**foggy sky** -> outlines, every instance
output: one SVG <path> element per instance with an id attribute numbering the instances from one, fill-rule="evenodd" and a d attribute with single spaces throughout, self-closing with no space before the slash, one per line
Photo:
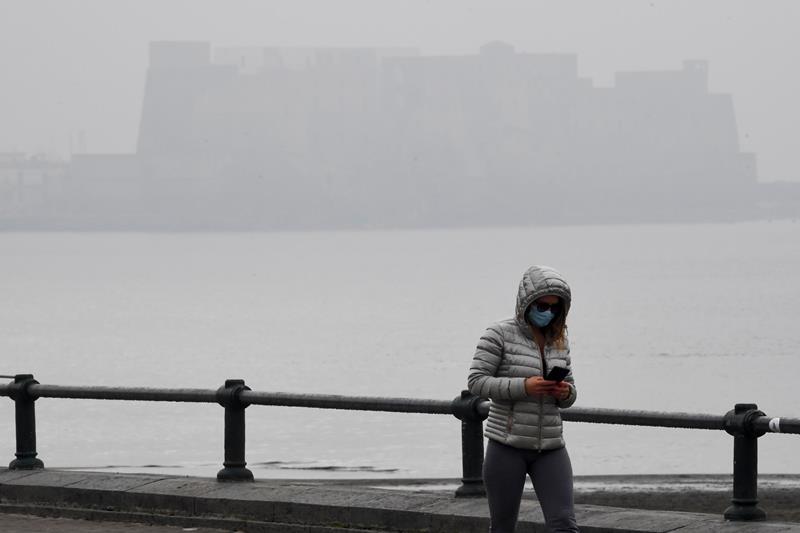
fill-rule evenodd
<path id="1" fill-rule="evenodd" d="M 580 74 L 602 86 L 611 84 L 614 72 L 636 70 L 676 70 L 686 58 L 710 60 L 710 91 L 733 94 L 742 150 L 757 152 L 760 180 L 800 180 L 800 138 L 792 126 L 800 122 L 800 73 L 798 69 L 800 3 L 790 0 L 765 2 L 674 0 L 666 1 L 598 0 L 553 2 L 449 0 L 262 0 L 233 2 L 201 0 L 0 0 L 0 151 L 50 152 L 67 157 L 82 131 L 87 149 L 96 153 L 131 152 L 135 150 L 150 40 L 205 40 L 217 46 L 407 46 L 419 48 L 423 54 L 473 53 L 487 41 L 504 40 L 522 51 L 537 53 L 578 53 Z"/>

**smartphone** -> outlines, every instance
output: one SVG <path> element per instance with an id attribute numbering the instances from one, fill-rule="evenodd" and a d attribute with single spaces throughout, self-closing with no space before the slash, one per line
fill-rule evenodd
<path id="1" fill-rule="evenodd" d="M 544 379 L 551 381 L 561 382 L 568 375 L 569 371 L 567 368 L 558 366 L 553 366 L 547 374 Z"/>

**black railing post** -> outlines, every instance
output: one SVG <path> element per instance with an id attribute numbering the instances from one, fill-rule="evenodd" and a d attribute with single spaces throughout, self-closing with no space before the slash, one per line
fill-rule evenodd
<path id="1" fill-rule="evenodd" d="M 224 468 L 219 471 L 216 478 L 220 481 L 252 481 L 254 477 L 251 471 L 246 468 L 245 453 L 245 406 L 240 400 L 240 393 L 244 390 L 251 390 L 242 379 L 230 379 L 225 381 L 225 385 L 217 390 L 217 402 L 225 408 L 224 423 Z"/>
<path id="2" fill-rule="evenodd" d="M 455 417 L 461 420 L 462 434 L 462 484 L 455 492 L 455 497 L 480 497 L 486 494 L 482 474 L 484 455 L 483 421 L 486 417 L 477 412 L 477 407 L 481 399 L 465 390 L 452 401 L 452 409 Z"/>
<path id="3" fill-rule="evenodd" d="M 9 470 L 27 470 L 44 468 L 43 462 L 37 458 L 36 443 L 35 400 L 28 391 L 28 387 L 38 383 L 31 374 L 19 374 L 14 376 L 14 381 L 11 385 L 12 391 L 10 395 L 15 403 L 16 447 L 15 459 L 9 465 Z"/>
<path id="4" fill-rule="evenodd" d="M 730 507 L 725 510 L 724 515 L 725 519 L 735 521 L 754 521 L 766 519 L 766 513 L 758 507 L 757 490 L 757 464 L 758 460 L 757 439 L 765 433 L 755 429 L 753 423 L 757 417 L 764 416 L 763 412 L 759 411 L 756 404 L 736 404 L 734 410 L 728 412 L 725 417 L 725 430 L 734 437 L 733 494 Z"/>

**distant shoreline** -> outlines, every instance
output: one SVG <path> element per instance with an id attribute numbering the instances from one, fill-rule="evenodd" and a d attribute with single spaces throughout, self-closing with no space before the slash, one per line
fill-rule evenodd
<path id="1" fill-rule="evenodd" d="M 22 223 L 0 219 L 0 233 L 118 233 L 197 234 L 208 233 L 231 234 L 262 233 L 349 232 L 357 233 L 377 231 L 393 232 L 515 229 L 595 227 L 658 226 L 695 226 L 758 223 L 800 223 L 800 209 L 797 213 L 781 215 L 732 219 L 680 220 L 610 220 L 590 222 L 586 221 L 558 221 L 550 223 L 537 222 L 528 224 L 514 223 L 480 224 L 373 225 L 291 226 L 283 227 L 189 224 L 179 226 L 136 224 L 81 224 L 72 222 L 68 224 L 55 223 Z"/>

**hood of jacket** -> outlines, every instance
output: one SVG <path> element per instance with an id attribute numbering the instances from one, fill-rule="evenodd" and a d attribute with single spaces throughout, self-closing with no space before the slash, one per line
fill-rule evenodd
<path id="1" fill-rule="evenodd" d="M 536 265 L 529 268 L 524 274 L 520 282 L 517 296 L 515 317 L 517 322 L 523 330 L 528 331 L 527 322 L 525 318 L 525 312 L 529 305 L 537 299 L 546 295 L 554 295 L 559 297 L 562 301 L 564 317 L 568 314 L 571 303 L 571 290 L 563 276 L 555 269 L 545 266 Z"/>

